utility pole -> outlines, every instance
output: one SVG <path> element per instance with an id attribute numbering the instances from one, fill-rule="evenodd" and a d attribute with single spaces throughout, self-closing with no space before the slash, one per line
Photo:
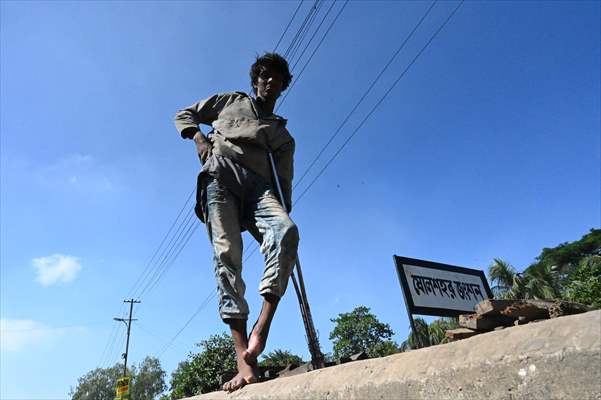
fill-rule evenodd
<path id="1" fill-rule="evenodd" d="M 137 319 L 132 319 L 133 303 L 141 303 L 141 301 L 137 301 L 133 299 L 128 300 L 124 300 L 124 303 L 130 303 L 129 317 L 127 320 L 120 318 L 115 317 L 114 320 L 122 322 L 126 324 L 127 328 L 127 336 L 125 353 L 123 353 L 124 363 L 124 371 L 123 376 L 127 376 L 127 363 L 129 343 L 131 327 L 131 322 Z"/>

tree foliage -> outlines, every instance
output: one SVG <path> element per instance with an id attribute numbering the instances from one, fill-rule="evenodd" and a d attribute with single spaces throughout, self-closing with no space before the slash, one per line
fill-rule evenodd
<path id="1" fill-rule="evenodd" d="M 160 362 L 157 358 L 147 357 L 137 366 L 133 366 L 132 371 L 133 374 L 131 384 L 130 397 L 133 399 L 153 399 L 166 390 L 165 378 L 166 374 L 164 370 L 161 367 Z"/>
<path id="2" fill-rule="evenodd" d="M 415 318 L 414 322 L 416 329 L 416 339 L 414 336 L 411 329 L 407 339 L 401 343 L 400 348 L 401 351 L 406 351 L 423 347 L 428 347 L 434 345 L 445 343 L 447 340 L 445 334 L 447 330 L 458 328 L 458 321 L 454 318 L 442 318 L 434 320 L 433 322 L 429 324 L 422 318 Z"/>
<path id="3" fill-rule="evenodd" d="M 208 340 L 202 341 L 198 346 L 202 348 L 201 353 L 190 353 L 186 361 L 180 362 L 176 370 L 172 373 L 170 385 L 170 399 L 176 399 L 211 392 L 220 388 L 219 378 L 223 373 L 236 370 L 236 356 L 232 338 L 226 332 L 219 335 L 211 335 Z"/>
<path id="4" fill-rule="evenodd" d="M 336 324 L 329 337 L 333 342 L 334 358 L 346 357 L 364 351 L 371 357 L 377 357 L 389 355 L 398 351 L 398 347 L 394 342 L 390 340 L 394 333 L 388 324 L 380 322 L 374 314 L 370 313 L 370 308 L 363 306 L 355 308 L 351 313 L 342 313 L 336 318 L 330 320 Z"/>
<path id="5" fill-rule="evenodd" d="M 557 266 L 564 272 L 569 272 L 575 269 L 579 265 L 580 261 L 589 256 L 596 255 L 601 256 L 601 229 L 591 229 L 588 233 L 583 236 L 580 240 L 572 242 L 566 242 L 552 248 L 543 248 L 542 252 L 536 259 L 536 264 L 545 264 L 551 266 Z"/>
<path id="6" fill-rule="evenodd" d="M 501 259 L 495 258 L 493 263 L 489 268 L 489 276 L 493 285 L 492 289 L 496 298 L 519 299 L 559 299 L 569 297 L 575 299 L 575 292 L 578 287 L 586 288 L 583 279 L 595 276 L 595 257 L 601 256 L 601 229 L 593 229 L 577 241 L 563 243 L 553 248 L 544 248 L 534 263 L 527 267 L 522 273 L 518 273 L 514 267 Z M 581 299 L 587 304 L 594 304 L 594 295 L 585 294 Z M 592 284 L 591 288 L 595 288 L 594 284 Z"/>
<path id="7" fill-rule="evenodd" d="M 259 366 L 270 367 L 286 366 L 289 364 L 295 364 L 299 365 L 303 363 L 303 361 L 301 357 L 292 353 L 288 351 L 278 349 L 268 353 L 262 356 L 263 360 L 259 362 Z"/>
<path id="8" fill-rule="evenodd" d="M 601 256 L 590 256 L 583 259 L 575 271 L 570 276 L 570 283 L 567 285 L 564 296 L 566 300 L 578 302 L 584 304 L 590 305 L 596 308 L 601 308 Z"/>
<path id="9" fill-rule="evenodd" d="M 106 368 L 96 368 L 78 379 L 78 384 L 76 388 L 72 388 L 69 394 L 73 400 L 114 400 L 116 393 L 116 383 L 118 378 L 122 377 L 123 373 L 123 366 L 118 363 L 112 367 Z M 128 374 L 131 378 L 130 393 L 132 399 L 154 399 L 162 393 L 166 388 L 164 381 L 165 376 L 165 372 L 162 368 L 158 359 L 151 357 L 146 357 L 138 366 L 133 365 L 128 370 Z"/>

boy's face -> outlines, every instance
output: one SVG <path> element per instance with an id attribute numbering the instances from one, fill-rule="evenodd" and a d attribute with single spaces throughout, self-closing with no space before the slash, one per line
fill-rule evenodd
<path id="1" fill-rule="evenodd" d="M 256 90 L 257 97 L 261 97 L 263 100 L 270 101 L 275 101 L 281 94 L 283 86 L 283 76 L 278 72 L 269 67 L 263 67 L 257 79 L 257 82 L 253 86 Z"/>

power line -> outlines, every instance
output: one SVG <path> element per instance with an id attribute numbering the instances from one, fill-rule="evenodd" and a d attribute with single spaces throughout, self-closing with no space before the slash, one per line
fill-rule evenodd
<path id="1" fill-rule="evenodd" d="M 447 18 L 435 32 L 408 65 L 401 73 L 380 99 L 379 99 L 357 127 L 347 138 L 319 172 L 317 175 L 304 190 L 296 201 L 298 203 L 306 193 L 345 147 L 354 136 L 383 101 L 394 88 L 399 81 L 404 77 L 406 73 L 444 27 L 463 4 L 464 0 L 461 0 L 455 9 L 451 12 Z"/>
<path id="2" fill-rule="evenodd" d="M 326 144 L 322 148 L 294 185 L 295 189 L 310 171 L 322 155 L 339 133 L 348 121 L 382 76 L 417 30 L 429 14 L 436 4 L 438 0 L 434 0 L 430 5 L 414 27 L 393 54 L 385 65 L 380 71 L 376 77 L 354 106 L 339 125 L 335 132 L 330 137 Z"/>
<path id="3" fill-rule="evenodd" d="M 318 44 L 311 54 L 309 58 L 305 63 L 301 71 L 286 92 L 286 93 L 282 99 L 279 103 L 276 109 L 276 113 L 278 109 L 279 110 L 290 93 L 293 88 L 299 80 L 302 74 L 325 39 L 333 26 L 344 9 L 348 3 L 349 0 L 345 0 L 343 5 L 331 23 Z"/>
<path id="4" fill-rule="evenodd" d="M 316 17 L 320 10 L 324 2 L 317 0 L 316 4 L 314 9 L 312 9 L 312 13 L 310 18 L 307 24 L 304 28 L 300 34 L 299 38 L 295 44 L 295 45 L 290 51 L 288 58 L 288 62 L 292 62 L 298 50 L 302 44 L 307 34 L 314 22 Z"/>
<path id="5" fill-rule="evenodd" d="M 158 354 L 159 359 L 162 355 L 185 329 L 192 321 L 209 303 L 212 299 L 214 297 L 218 294 L 216 290 L 211 292 L 186 322 L 178 331 L 161 349 Z"/>
<path id="6" fill-rule="evenodd" d="M 303 49 L 301 53 L 296 61 L 292 66 L 291 69 L 294 71 L 298 63 L 302 58 L 304 54 L 321 28 L 322 25 L 325 21 L 336 3 L 336 1 L 332 1 L 331 5 L 322 19 L 318 26 L 313 33 L 311 37 Z"/>
<path id="7" fill-rule="evenodd" d="M 273 52 L 275 52 L 285 35 L 294 19 L 301 7 L 304 0 L 300 0 L 298 5 L 295 11 L 292 16 L 283 32 L 275 46 L 273 50 Z"/>
<path id="8" fill-rule="evenodd" d="M 314 12 L 316 8 L 316 6 L 319 1 L 320 0 L 315 0 L 314 4 L 311 7 L 305 18 L 296 33 L 288 47 L 284 53 L 284 58 L 287 58 L 291 50 L 296 44 L 302 31 L 307 24 L 311 16 Z"/>
<path id="9" fill-rule="evenodd" d="M 430 6 L 392 56 L 369 87 L 343 121 L 305 171 L 299 180 L 294 184 L 295 189 L 312 168 L 349 119 L 393 61 L 425 19 L 437 2 L 437 0 L 435 0 Z M 323 173 L 345 146 L 371 115 L 392 89 L 413 64 L 425 49 L 442 29 L 462 4 L 462 0 L 457 7 L 449 16 L 424 46 L 397 80 L 393 84 L 380 100 L 376 104 L 364 119 L 359 126 L 343 144 L 326 164 L 314 179 L 310 183 L 296 200 L 297 204 L 315 182 Z M 259 246 L 255 244 L 255 248 L 251 252 L 244 261 L 248 260 Z M 343 11 L 344 5 L 339 11 L 337 17 Z M 303 71 L 312 57 L 312 55 L 303 69 Z M 319 46 L 314 50 L 313 55 Z M 328 30 L 333 26 L 333 22 Z M 278 107 L 282 104 L 284 98 Z M 289 90 L 293 89 L 290 86 Z M 324 36 L 321 41 L 326 37 Z"/>
<path id="10" fill-rule="evenodd" d="M 150 268 L 158 253 L 161 248 L 165 242 L 179 219 L 181 215 L 188 206 L 189 203 L 196 190 L 195 186 L 189 195 L 186 200 L 167 232 L 163 237 L 159 245 L 153 254 L 151 258 L 147 264 L 142 274 L 138 278 L 132 287 L 127 294 L 132 294 L 135 292 L 137 285 L 142 283 L 152 268 Z"/>
<path id="11" fill-rule="evenodd" d="M 167 232 L 162 239 L 159 245 L 153 254 L 153 255 L 136 281 L 129 291 L 128 296 L 143 286 L 145 281 L 153 269 L 153 262 L 155 263 L 154 267 L 156 267 L 157 256 L 162 248 L 163 248 L 162 256 L 167 251 L 168 245 L 165 249 L 163 246 L 173 229 L 176 225 L 185 209 L 189 207 L 189 202 L 195 192 L 196 188 L 195 186 L 194 188 L 186 200 Z M 116 341 L 117 337 L 118 327 L 114 327 L 112 332 L 109 336 L 102 353 L 98 365 L 102 365 L 110 360 L 111 355 L 115 350 Z M 182 226 L 181 221 L 180 224 L 173 235 L 174 236 L 179 232 Z M 122 303 L 118 313 L 120 316 L 123 312 L 124 305 Z"/>
<path id="12" fill-rule="evenodd" d="M 183 238 L 178 249 L 175 251 L 173 256 L 170 261 L 165 263 L 163 269 L 154 282 L 148 289 L 147 292 L 142 292 L 141 296 L 145 293 L 152 291 L 158 284 L 164 275 L 173 265 L 175 261 L 183 249 L 187 244 L 200 224 L 196 221 L 192 220 L 187 229 L 186 233 L 184 233 Z"/>
<path id="13" fill-rule="evenodd" d="M 123 337 L 116 342 L 116 348 L 115 346 L 116 351 L 113 353 L 113 357 L 111 358 L 109 363 L 106 367 L 111 367 L 118 363 L 119 358 L 122 354 L 119 349 L 123 347 L 125 344 L 126 339 L 124 335 Z"/>
<path id="14" fill-rule="evenodd" d="M 177 233 L 173 235 L 166 251 L 164 251 L 161 259 L 155 267 L 154 272 L 151 277 L 147 281 L 145 286 L 141 290 L 136 297 L 141 298 L 145 294 L 149 287 L 154 285 L 155 281 L 157 281 L 162 274 L 162 268 L 166 265 L 167 261 L 174 251 L 180 242 L 180 239 L 187 234 L 189 230 L 194 223 L 195 214 L 191 209 L 184 219 Z M 187 227 L 188 231 L 185 231 Z"/>
<path id="15" fill-rule="evenodd" d="M 143 332 L 152 337 L 156 340 L 162 343 L 164 342 L 162 338 L 158 335 L 150 330 L 144 325 L 142 324 L 138 321 L 136 325 Z M 188 349 L 183 347 L 183 345 L 182 345 L 176 341 L 172 343 L 177 346 L 183 351 L 187 351 Z"/>
<path id="16" fill-rule="evenodd" d="M 112 330 L 105 345 L 104 349 L 102 353 L 99 361 L 97 365 L 102 366 L 109 362 L 109 358 L 113 353 L 113 349 L 115 345 L 115 341 L 117 340 L 118 326 L 114 325 Z"/>
<path id="17" fill-rule="evenodd" d="M 347 138 L 316 176 L 304 190 L 298 198 L 297 203 L 301 199 L 319 178 L 369 118 L 375 111 L 417 60 L 434 39 L 446 25 L 461 6 L 464 0 L 461 0 L 455 9 L 451 12 L 447 18 L 435 32 L 408 65 L 401 73 L 385 93 L 374 105 L 355 130 Z M 365 93 L 349 114 L 352 114 L 367 95 L 384 72 L 416 30 L 421 24 L 436 2 L 436 0 L 429 8 L 405 41 L 402 44 Z M 159 353 L 159 358 L 167 349 L 216 294 L 216 292 L 212 292 L 201 304 L 184 325 L 172 338 L 169 342 L 165 344 Z M 329 32 L 341 13 L 347 5 L 348 0 L 346 0 L 320 41 L 303 67 L 295 82 L 297 82 L 300 77 Z M 285 54 L 287 55 L 295 44 L 299 37 L 301 31 L 308 21 L 309 13 Z M 339 131 L 338 129 L 328 142 L 324 148 L 328 146 Z M 245 262 L 256 250 L 258 246 L 246 257 Z M 279 106 L 281 105 L 290 92 L 289 90 Z M 348 118 L 345 118 L 340 128 L 347 122 Z M 323 151 L 318 154 L 317 159 L 322 155 Z M 312 9 L 316 9 L 317 0 Z M 309 169 L 315 164 L 313 162 Z M 179 250 L 185 246 L 185 243 Z M 306 175 L 306 172 L 301 179 Z"/>
<path id="18" fill-rule="evenodd" d="M 161 273 L 161 270 L 166 261 L 173 252 L 184 232 L 186 228 L 194 218 L 194 213 L 192 209 L 190 209 L 181 220 L 177 229 L 172 235 L 166 247 L 162 251 L 151 270 L 152 270 L 143 286 L 140 286 L 137 294 L 133 297 L 140 298 L 153 283 Z"/>

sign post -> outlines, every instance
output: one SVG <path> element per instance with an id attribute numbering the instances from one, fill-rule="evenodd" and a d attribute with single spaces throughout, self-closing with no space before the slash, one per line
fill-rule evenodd
<path id="1" fill-rule="evenodd" d="M 414 341 L 421 347 L 423 346 L 418 337 L 412 314 L 440 316 L 457 316 L 461 314 L 473 313 L 476 304 L 493 296 L 483 271 L 450 265 L 398 256 L 394 255 L 393 258 L 395 263 L 414 337 Z"/>

